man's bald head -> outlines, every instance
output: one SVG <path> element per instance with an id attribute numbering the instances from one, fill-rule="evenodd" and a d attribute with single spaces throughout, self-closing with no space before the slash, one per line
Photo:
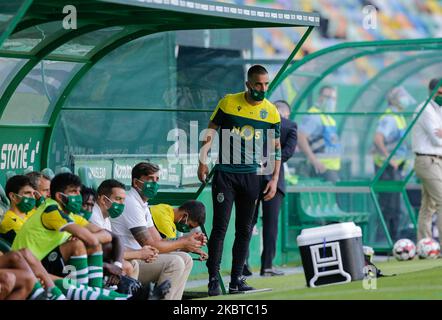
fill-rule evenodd
<path id="1" fill-rule="evenodd" d="M 279 113 L 280 113 L 281 117 L 288 119 L 290 115 L 291 109 L 287 101 L 283 100 L 277 100 L 279 101 L 275 101 L 274 104 L 277 108 Z"/>

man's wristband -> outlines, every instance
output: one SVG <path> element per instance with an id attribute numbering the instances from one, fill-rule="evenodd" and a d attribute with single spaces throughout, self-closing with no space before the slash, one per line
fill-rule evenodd
<path id="1" fill-rule="evenodd" d="M 275 160 L 281 160 L 281 149 L 279 148 L 275 150 Z"/>

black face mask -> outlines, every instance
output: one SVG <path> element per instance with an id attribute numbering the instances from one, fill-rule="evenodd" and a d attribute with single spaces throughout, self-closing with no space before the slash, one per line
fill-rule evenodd
<path id="1" fill-rule="evenodd" d="M 180 221 L 181 222 L 176 223 L 176 228 L 179 232 L 186 233 L 190 232 L 192 228 L 187 224 L 188 218 L 188 216 L 186 216 L 186 219 L 184 223 Z"/>
<path id="2" fill-rule="evenodd" d="M 251 96 L 254 101 L 263 101 L 265 99 L 266 93 L 265 91 L 259 91 L 252 88 L 251 87 L 250 92 Z"/>

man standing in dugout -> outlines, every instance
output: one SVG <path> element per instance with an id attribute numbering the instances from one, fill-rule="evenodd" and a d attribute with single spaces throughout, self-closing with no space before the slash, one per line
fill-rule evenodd
<path id="1" fill-rule="evenodd" d="M 246 83 L 247 91 L 228 95 L 221 99 L 212 115 L 208 126 L 209 130 L 202 143 L 198 173 L 199 181 L 204 182 L 208 174 L 207 155 L 216 136 L 216 130 L 220 129 L 219 140 L 219 155 L 212 183 L 213 219 L 213 225 L 208 244 L 208 259 L 207 264 L 209 275 L 208 294 L 212 296 L 221 294 L 218 277 L 223 249 L 223 245 L 230 218 L 232 207 L 235 202 L 236 219 L 235 224 L 235 238 L 232 251 L 233 258 L 231 272 L 231 280 L 229 286 L 229 293 L 238 293 L 255 289 L 247 285 L 242 275 L 250 240 L 255 209 L 261 190 L 262 175 L 271 173 L 271 179 L 267 182 L 264 192 L 264 202 L 272 199 L 276 193 L 281 160 L 280 131 L 280 116 L 275 106 L 265 98 L 269 83 L 268 71 L 260 65 L 254 65 L 248 70 Z M 267 145 L 270 150 L 267 153 L 267 167 L 261 166 L 263 146 Z"/>

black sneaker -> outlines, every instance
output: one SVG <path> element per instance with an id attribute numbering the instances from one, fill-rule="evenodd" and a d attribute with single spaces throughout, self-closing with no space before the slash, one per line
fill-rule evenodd
<path id="1" fill-rule="evenodd" d="M 256 289 L 250 286 L 246 283 L 246 279 L 243 277 L 241 277 L 236 280 L 236 281 L 232 283 L 231 281 L 229 284 L 229 294 L 235 294 L 247 291 L 255 290 Z"/>
<path id="2" fill-rule="evenodd" d="M 284 272 L 280 270 L 278 270 L 274 268 L 271 268 L 267 269 L 261 270 L 260 275 L 264 277 L 276 276 L 280 276 L 284 275 Z"/>
<path id="3" fill-rule="evenodd" d="M 217 277 L 213 277 L 209 279 L 208 288 L 208 295 L 211 296 L 216 296 L 221 295 L 221 290 L 218 278 Z"/>
<path id="4" fill-rule="evenodd" d="M 150 283 L 147 284 L 136 288 L 132 291 L 127 300 L 131 300 L 140 301 L 148 300 L 151 289 L 151 287 Z"/>
<path id="5" fill-rule="evenodd" d="M 163 299 L 168 292 L 169 292 L 170 288 L 171 285 L 170 280 L 165 280 L 160 284 L 156 284 L 154 288 L 152 283 L 147 283 L 147 284 L 140 287 L 135 290 L 134 291 L 128 299 L 129 300 L 158 300 Z"/>
<path id="6" fill-rule="evenodd" d="M 244 264 L 242 275 L 246 277 L 249 277 L 253 275 L 253 274 L 249 268 L 247 264 Z"/>
<path id="7" fill-rule="evenodd" d="M 159 284 L 155 285 L 155 287 L 151 290 L 150 291 L 149 295 L 148 300 L 159 300 L 164 299 L 164 298 L 169 292 L 171 287 L 171 283 L 170 280 L 166 280 Z"/>

